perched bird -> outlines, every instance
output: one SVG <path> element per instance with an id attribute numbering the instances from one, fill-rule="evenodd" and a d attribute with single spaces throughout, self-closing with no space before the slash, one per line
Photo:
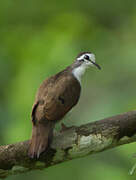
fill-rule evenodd
<path id="1" fill-rule="evenodd" d="M 35 158 L 35 157 L 39 158 L 39 155 L 46 150 L 52 139 L 53 134 L 53 130 L 56 123 L 57 122 L 63 118 L 66 114 L 66 113 L 72 109 L 72 107 L 76 105 L 79 99 L 81 90 L 81 77 L 84 73 L 87 68 L 93 66 L 99 68 L 97 69 L 101 69 L 99 65 L 95 63 L 95 56 L 93 53 L 89 52 L 82 52 L 77 56 L 76 60 L 72 64 L 62 71 L 44 80 L 39 89 L 36 95 L 35 101 L 32 110 L 32 115 L 31 113 L 33 127 L 32 130 L 32 137 L 30 141 L 30 145 L 29 147 L 28 154 L 31 158 Z"/>

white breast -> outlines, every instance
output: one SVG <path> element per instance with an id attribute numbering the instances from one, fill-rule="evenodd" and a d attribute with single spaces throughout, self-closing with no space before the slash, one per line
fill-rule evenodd
<path id="1" fill-rule="evenodd" d="M 82 76 L 85 72 L 86 67 L 87 66 L 84 65 L 80 66 L 74 69 L 72 72 L 74 76 L 80 83 L 81 85 L 81 78 Z"/>

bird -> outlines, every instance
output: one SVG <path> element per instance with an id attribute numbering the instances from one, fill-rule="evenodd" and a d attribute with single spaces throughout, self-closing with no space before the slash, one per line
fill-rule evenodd
<path id="1" fill-rule="evenodd" d="M 32 135 L 30 140 L 28 152 L 28 156 L 31 158 L 39 158 L 40 155 L 47 150 L 51 143 L 53 138 L 53 130 L 55 126 L 55 124 L 59 121 L 76 105 L 79 100 L 81 91 L 81 78 L 87 68 L 92 67 L 97 67 L 98 69 L 102 69 L 101 68 L 95 61 L 95 56 L 93 53 L 89 52 L 81 52 L 76 58 L 72 64 L 60 72 L 44 80 L 40 86 L 36 94 L 35 101 L 32 108 L 31 118 L 32 122 Z"/>

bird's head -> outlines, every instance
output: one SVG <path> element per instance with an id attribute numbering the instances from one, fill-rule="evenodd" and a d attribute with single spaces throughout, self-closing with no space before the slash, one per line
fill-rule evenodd
<path id="1" fill-rule="evenodd" d="M 93 53 L 87 52 L 83 52 L 79 54 L 76 59 L 72 65 L 72 72 L 75 77 L 80 81 L 81 77 L 84 73 L 87 68 L 92 67 L 97 67 L 100 71 L 101 67 L 97 64 L 96 65 L 95 59 L 95 55 Z"/>
<path id="2" fill-rule="evenodd" d="M 95 55 L 93 53 L 89 52 L 83 52 L 79 54 L 76 59 L 76 63 L 80 65 L 78 66 L 85 66 L 83 67 L 87 68 L 91 66 L 97 67 L 100 71 L 101 67 L 97 64 L 96 65 L 95 59 Z"/>

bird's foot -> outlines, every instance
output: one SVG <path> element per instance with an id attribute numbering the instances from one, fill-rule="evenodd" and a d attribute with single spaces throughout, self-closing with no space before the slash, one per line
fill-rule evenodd
<path id="1" fill-rule="evenodd" d="M 75 127 L 76 126 L 72 126 L 68 127 L 63 123 L 61 123 L 61 128 L 60 132 L 62 132 Z"/>

